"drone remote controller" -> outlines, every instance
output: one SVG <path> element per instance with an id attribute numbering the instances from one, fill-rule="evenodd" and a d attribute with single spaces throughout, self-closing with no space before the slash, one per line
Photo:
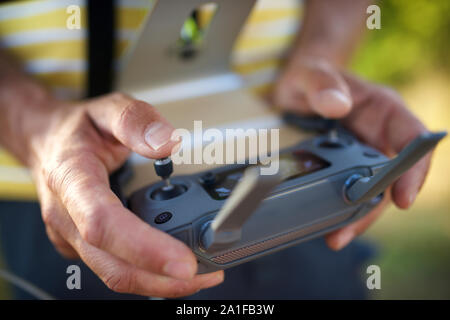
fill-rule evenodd
<path id="1" fill-rule="evenodd" d="M 239 164 L 226 166 L 192 175 L 169 177 L 173 170 L 171 160 L 161 159 L 154 163 L 157 173 L 165 180 L 140 189 L 132 194 L 128 201 L 129 209 L 152 226 L 168 233 L 183 242 L 192 249 L 199 262 L 199 273 L 210 272 L 234 266 L 320 236 L 342 227 L 362 217 L 382 200 L 384 190 L 428 152 L 444 137 L 446 133 L 425 133 L 416 138 L 392 161 L 376 150 L 359 142 L 348 133 L 341 131 L 337 135 L 323 134 L 281 151 L 279 157 L 279 173 L 275 175 L 261 175 L 259 167 Z"/>

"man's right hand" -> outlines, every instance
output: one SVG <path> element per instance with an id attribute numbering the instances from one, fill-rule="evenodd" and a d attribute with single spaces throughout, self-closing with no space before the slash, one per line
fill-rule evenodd
<path id="1" fill-rule="evenodd" d="M 197 266 L 196 258 L 186 245 L 165 233 L 149 226 L 124 207 L 109 187 L 108 175 L 123 164 L 131 150 L 148 158 L 161 158 L 169 155 L 178 142 L 170 139 L 174 129 L 151 105 L 117 93 L 75 104 L 57 101 L 51 102 L 45 111 L 33 120 L 26 138 L 30 155 L 28 160 L 38 191 L 43 217 L 49 237 L 58 250 L 66 257 L 74 258 L 79 256 L 103 281 L 110 289 L 119 292 L 161 297 L 175 297 L 188 295 L 223 282 L 223 271 L 196 276 Z"/>

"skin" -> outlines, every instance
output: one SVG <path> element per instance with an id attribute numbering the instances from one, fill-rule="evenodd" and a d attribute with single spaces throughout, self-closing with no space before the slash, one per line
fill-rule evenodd
<path id="1" fill-rule="evenodd" d="M 272 98 L 273 103 L 284 109 L 307 115 L 317 114 L 327 118 L 337 118 L 362 141 L 376 148 L 389 156 L 393 156 L 399 152 L 418 135 L 427 131 L 425 127 L 408 109 L 401 97 L 393 90 L 383 86 L 372 84 L 344 71 L 345 64 L 349 60 L 351 51 L 365 27 L 366 8 L 373 1 L 330 0 L 306 1 L 304 25 L 298 37 L 297 42 L 276 85 Z M 391 199 L 398 208 L 406 209 L 411 206 L 423 184 L 430 166 L 431 154 L 428 154 L 396 181 L 386 194 L 384 201 L 370 213 L 358 221 L 326 236 L 326 240 L 330 248 L 338 250 L 344 247 L 373 223 Z"/>
<path id="2" fill-rule="evenodd" d="M 120 93 L 115 93 L 98 98 L 72 103 L 56 99 L 39 83 L 21 71 L 21 67 L 5 54 L 0 52 L 0 144 L 30 168 L 37 188 L 43 219 L 50 239 L 61 254 L 70 258 L 80 257 L 113 291 L 159 297 L 176 297 L 188 295 L 223 282 L 223 271 L 202 275 L 196 275 L 197 268 L 196 259 L 188 247 L 168 235 L 149 226 L 124 207 L 108 187 L 108 175 L 123 163 L 131 150 L 149 158 L 161 158 L 169 155 L 178 142 L 169 139 L 173 128 L 151 105 Z M 395 154 L 425 128 L 408 110 L 400 98 L 392 90 L 368 83 L 342 71 L 350 49 L 357 40 L 357 31 L 362 30 L 367 2 L 317 0 L 307 2 L 304 26 L 276 86 L 272 99 L 279 106 L 305 114 L 319 114 L 326 117 L 338 118 L 364 141 L 389 155 Z M 430 159 L 429 155 L 413 167 L 394 184 L 390 193 L 395 204 L 403 209 L 411 205 L 426 176 Z M 328 245 L 334 249 L 341 249 L 371 224 L 381 212 L 383 207 L 389 200 L 389 195 L 384 202 L 363 219 L 327 236 Z M 159 131 L 149 130 L 149 126 L 156 123 Z"/>

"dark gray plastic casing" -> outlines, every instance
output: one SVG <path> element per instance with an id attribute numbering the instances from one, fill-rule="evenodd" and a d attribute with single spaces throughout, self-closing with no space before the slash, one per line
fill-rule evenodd
<path id="1" fill-rule="evenodd" d="M 319 146 L 328 136 L 319 136 L 284 150 L 280 154 L 297 150 L 309 151 L 330 163 L 328 167 L 295 179 L 284 181 L 274 188 L 243 226 L 241 239 L 227 248 L 210 252 L 202 249 L 200 241 L 201 234 L 221 208 L 226 200 L 214 200 L 201 185 L 201 177 L 205 172 L 187 176 L 178 176 L 171 179 L 172 183 L 185 185 L 188 189 L 184 194 L 172 199 L 163 201 L 150 199 L 151 192 L 162 186 L 163 181 L 146 187 L 135 192 L 129 199 L 129 208 L 141 218 L 152 226 L 168 233 L 182 241 L 192 249 L 199 261 L 199 273 L 205 273 L 234 266 L 325 234 L 359 219 L 367 213 L 383 198 L 377 197 L 367 202 L 352 204 L 346 201 L 344 194 L 345 185 L 353 175 L 372 176 L 385 164 L 389 161 L 384 155 L 346 135 L 339 138 L 345 143 L 343 148 L 331 148 Z M 155 218 L 162 212 L 170 212 L 173 216 L 168 222 L 160 224 L 155 223 Z M 244 165 L 230 165 L 207 171 L 217 173 L 231 170 Z"/>

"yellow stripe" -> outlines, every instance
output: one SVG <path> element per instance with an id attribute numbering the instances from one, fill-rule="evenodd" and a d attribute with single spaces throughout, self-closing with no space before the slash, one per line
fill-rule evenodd
<path id="1" fill-rule="evenodd" d="M 118 16 L 118 25 L 120 29 L 135 29 L 139 28 L 144 20 L 148 10 L 147 8 L 121 8 L 119 13 Z"/>
<path id="2" fill-rule="evenodd" d="M 0 21 L 0 35 L 6 35 L 21 32 L 40 29 L 51 29 L 66 28 L 67 20 L 69 16 L 64 9 L 57 9 L 46 13 L 20 18 L 9 19 Z M 120 8 L 118 14 L 118 25 L 119 29 L 138 29 L 144 20 L 148 10 L 147 8 Z M 86 19 L 83 18 L 86 16 L 86 9 L 81 7 L 81 28 L 86 28 L 87 26 Z"/>
<path id="3" fill-rule="evenodd" d="M 52 58 L 59 59 L 85 59 L 85 42 L 82 40 L 69 40 L 65 41 L 45 42 L 22 46 L 14 47 L 9 48 L 8 52 L 18 57 L 23 61 L 37 59 L 48 59 Z"/>
<path id="4" fill-rule="evenodd" d="M 23 61 L 41 59 L 77 59 L 84 60 L 86 56 L 86 44 L 84 40 L 70 40 L 66 41 L 45 42 L 28 45 L 8 48 L 8 52 Z M 121 57 L 129 43 L 129 40 L 123 40 L 118 42 L 117 54 Z"/>
<path id="5" fill-rule="evenodd" d="M 302 11 L 298 8 L 287 9 L 271 9 L 253 10 L 248 19 L 247 24 L 258 23 L 273 21 L 282 19 L 293 18 L 298 18 Z"/>
<path id="6" fill-rule="evenodd" d="M 36 79 L 43 81 L 46 85 L 53 86 L 57 86 L 73 88 L 80 88 L 84 86 L 85 80 L 85 72 L 78 72 L 74 71 L 72 72 L 60 72 L 42 73 L 34 75 Z"/>
<path id="7" fill-rule="evenodd" d="M 233 70 L 241 74 L 246 75 L 244 74 L 249 74 L 266 69 L 275 69 L 279 67 L 282 62 L 282 59 L 270 59 L 272 60 L 257 61 L 259 62 L 236 65 L 232 66 Z"/>
<path id="8" fill-rule="evenodd" d="M 117 49 L 116 56 L 117 57 L 122 57 L 122 56 L 125 52 L 130 42 L 129 40 L 121 40 L 117 41 L 117 46 L 116 51 Z"/>
<path id="9" fill-rule="evenodd" d="M 20 18 L 8 19 L 0 21 L 0 34 L 6 34 L 31 30 L 53 28 L 65 28 L 67 20 L 69 16 L 65 9 L 57 9 L 44 13 Z M 284 9 L 271 9 L 253 10 L 249 18 L 247 23 L 258 23 L 290 18 L 297 18 L 301 13 L 300 8 L 288 8 Z M 146 7 L 141 8 L 120 8 L 118 16 L 119 28 L 134 29 L 138 28 L 143 21 L 148 11 Z M 81 24 L 82 28 L 86 28 L 86 8 L 81 6 Z"/>
<path id="10" fill-rule="evenodd" d="M 67 19 L 69 16 L 64 9 L 58 9 L 46 13 L 20 18 L 11 19 L 0 21 L 0 34 L 5 35 L 20 32 L 32 30 L 43 29 L 66 28 Z M 86 22 L 84 18 L 86 16 L 86 12 L 85 8 L 81 8 L 81 27 L 84 28 L 86 27 Z"/>
<path id="11" fill-rule="evenodd" d="M 34 185 L 29 183 L 22 183 L 0 182 L 0 199 L 7 200 L 33 200 L 37 199 L 37 195 L 36 190 Z"/>
<path id="12" fill-rule="evenodd" d="M 234 48 L 234 50 L 242 51 L 247 50 L 266 48 L 271 48 L 285 46 L 289 45 L 295 37 L 295 35 L 289 35 L 285 36 L 274 37 L 264 38 L 247 38 L 243 37 L 238 40 Z"/>
<path id="13" fill-rule="evenodd" d="M 3 150 L 0 150 L 0 164 L 3 166 L 14 167 L 18 167 L 22 165 L 11 155 L 7 152 Z"/>
<path id="14" fill-rule="evenodd" d="M 254 86 L 255 87 L 250 87 L 251 92 L 257 95 L 263 96 L 269 93 L 273 90 L 274 84 L 272 83 L 266 83 L 266 84 Z"/>

